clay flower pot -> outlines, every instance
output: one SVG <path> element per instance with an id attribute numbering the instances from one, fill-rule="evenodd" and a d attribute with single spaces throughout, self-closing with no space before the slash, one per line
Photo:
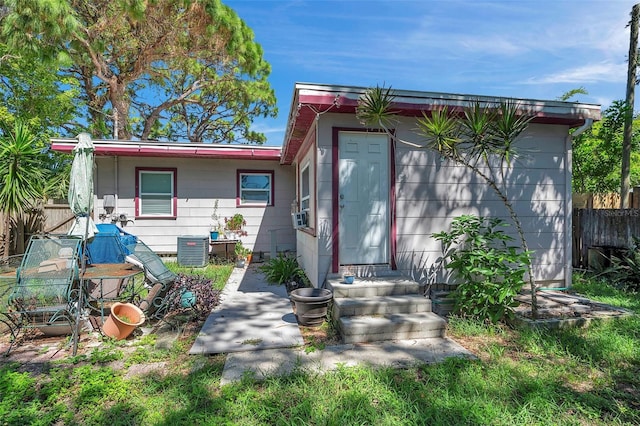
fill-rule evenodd
<path id="1" fill-rule="evenodd" d="M 105 335 L 120 340 L 124 339 L 130 335 L 136 327 L 142 325 L 145 321 L 145 317 L 142 311 L 136 306 L 130 303 L 123 303 L 117 302 L 112 305 L 110 314 L 103 325 L 102 329 Z"/>

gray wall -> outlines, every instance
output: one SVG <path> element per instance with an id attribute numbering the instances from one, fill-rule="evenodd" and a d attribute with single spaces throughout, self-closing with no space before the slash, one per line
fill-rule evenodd
<path id="1" fill-rule="evenodd" d="M 396 193 L 397 259 L 398 267 L 404 274 L 422 281 L 426 280 L 430 269 L 441 254 L 439 244 L 430 237 L 432 233 L 448 229 L 452 219 L 463 214 L 471 214 L 503 218 L 509 220 L 508 212 L 490 188 L 465 169 L 447 161 L 443 162 L 435 152 L 397 143 L 395 152 L 396 174 Z M 530 249 L 534 251 L 534 274 L 537 281 L 564 282 L 567 257 L 571 254 L 566 250 L 565 231 L 567 215 L 565 197 L 569 190 L 567 186 L 569 170 L 565 148 L 565 139 L 569 130 L 567 126 L 533 124 L 517 142 L 522 156 L 507 176 L 508 193 L 523 224 Z M 318 203 L 316 237 L 297 231 L 298 255 L 314 285 L 320 286 L 330 268 L 332 241 L 331 234 L 333 193 L 331 179 L 332 127 L 360 128 L 359 124 L 352 115 L 326 113 L 321 116 L 318 124 L 316 153 L 318 162 L 316 193 Z M 414 123 L 409 119 L 404 119 L 396 128 L 396 134 L 401 139 L 417 143 L 422 143 L 413 133 Z M 439 281 L 447 279 L 441 273 L 434 277 Z"/>
<path id="2" fill-rule="evenodd" d="M 237 212 L 242 213 L 247 223 L 246 230 L 249 234 L 241 239 L 244 245 L 256 251 L 270 252 L 271 236 L 274 232 L 278 251 L 295 250 L 295 239 L 290 212 L 291 203 L 295 196 L 293 166 L 281 166 L 277 161 L 198 159 L 187 158 L 106 157 L 100 156 L 96 158 L 96 189 L 95 216 L 97 224 L 101 222 L 97 215 L 103 211 L 102 197 L 106 194 L 117 194 L 118 200 L 117 213 L 125 213 L 131 220 L 123 229 L 136 235 L 154 250 L 164 253 L 175 253 L 178 235 L 209 235 L 214 200 L 219 199 L 218 215 L 222 218 L 229 217 Z M 178 218 L 174 219 L 135 218 L 135 167 L 177 167 Z M 236 207 L 236 172 L 240 169 L 274 170 L 274 207 Z"/>

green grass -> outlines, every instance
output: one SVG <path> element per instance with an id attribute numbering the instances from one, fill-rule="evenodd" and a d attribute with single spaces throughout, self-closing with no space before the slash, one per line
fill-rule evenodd
<path id="1" fill-rule="evenodd" d="M 176 261 L 166 261 L 164 262 L 168 269 L 178 274 L 192 275 L 206 278 L 211 280 L 214 289 L 221 290 L 223 289 L 234 267 L 234 263 L 209 264 L 204 267 L 188 267 L 179 265 Z"/>
<path id="2" fill-rule="evenodd" d="M 53 364 L 41 377 L 22 370 L 18 364 L 0 364 L 0 418 L 4 424 L 170 425 L 452 425 L 583 425 L 640 424 L 640 322 L 636 316 L 578 329 L 554 331 L 517 330 L 455 318 L 450 321 L 448 335 L 474 350 L 479 360 L 450 359 L 438 365 L 417 365 L 406 369 L 355 367 L 344 367 L 323 375 L 300 370 L 283 377 L 272 377 L 263 382 L 255 382 L 249 374 L 240 382 L 220 387 L 224 356 L 206 357 L 184 355 L 194 337 L 177 340 L 171 348 L 163 350 L 153 349 L 153 337 L 137 343 L 134 351 L 124 351 L 124 345 L 113 344 L 73 363 L 66 360 Z M 620 293 L 602 283 L 582 277 L 576 280 L 579 291 L 601 300 L 608 299 L 637 311 L 639 296 Z M 126 362 L 133 359 L 137 362 L 166 361 L 164 370 L 126 379 L 126 369 L 112 367 L 109 361 Z"/>

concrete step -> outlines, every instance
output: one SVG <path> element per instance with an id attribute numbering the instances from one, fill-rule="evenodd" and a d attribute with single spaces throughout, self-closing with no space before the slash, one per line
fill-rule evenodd
<path id="1" fill-rule="evenodd" d="M 339 318 L 347 316 L 378 315 L 387 314 L 425 312 L 432 312 L 431 300 L 419 294 L 410 294 L 408 295 L 381 296 L 366 298 L 340 298 L 334 299 L 333 308 L 333 318 Z"/>
<path id="2" fill-rule="evenodd" d="M 331 289 L 335 298 L 348 298 L 384 296 L 414 294 L 423 294 L 424 287 L 413 280 L 409 280 L 401 277 L 387 277 L 365 278 L 356 277 L 355 283 L 350 284 L 346 284 L 342 282 L 341 278 L 331 278 L 326 280 L 326 288 Z"/>
<path id="3" fill-rule="evenodd" d="M 365 316 L 343 317 L 336 322 L 345 343 L 369 342 L 373 341 L 394 340 L 414 339 L 440 337 L 444 337 L 446 324 L 444 319 L 431 312 L 421 312 L 409 314 L 391 314 L 376 316 Z"/>

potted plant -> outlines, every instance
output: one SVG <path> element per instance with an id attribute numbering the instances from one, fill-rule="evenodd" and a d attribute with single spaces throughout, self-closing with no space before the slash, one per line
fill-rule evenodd
<path id="1" fill-rule="evenodd" d="M 235 246 L 236 262 L 236 266 L 239 267 L 244 267 L 246 263 L 246 261 L 251 252 L 249 249 L 243 246 L 242 242 L 238 241 Z"/>
<path id="2" fill-rule="evenodd" d="M 218 240 L 219 236 L 222 229 L 222 225 L 218 213 L 218 206 L 219 200 L 215 199 L 214 204 L 213 212 L 211 216 L 212 222 L 210 229 L 210 236 L 211 240 Z"/>
<path id="3" fill-rule="evenodd" d="M 110 314 L 103 325 L 102 329 L 105 335 L 119 340 L 124 339 L 130 335 L 136 327 L 142 325 L 145 321 L 144 313 L 136 306 L 130 303 L 122 303 L 116 302 L 111 308 Z"/>
<path id="4" fill-rule="evenodd" d="M 347 265 L 343 267 L 343 272 L 342 276 L 343 278 L 343 282 L 346 284 L 351 284 L 354 282 L 355 278 L 355 273 L 353 269 L 350 265 Z"/>
<path id="5" fill-rule="evenodd" d="M 229 218 L 225 217 L 224 222 L 225 220 L 225 226 L 224 228 L 225 232 L 229 232 L 231 234 L 236 234 L 234 239 L 239 237 L 248 235 L 246 231 L 243 230 L 243 227 L 246 226 L 246 222 L 242 214 L 238 213 Z"/>

